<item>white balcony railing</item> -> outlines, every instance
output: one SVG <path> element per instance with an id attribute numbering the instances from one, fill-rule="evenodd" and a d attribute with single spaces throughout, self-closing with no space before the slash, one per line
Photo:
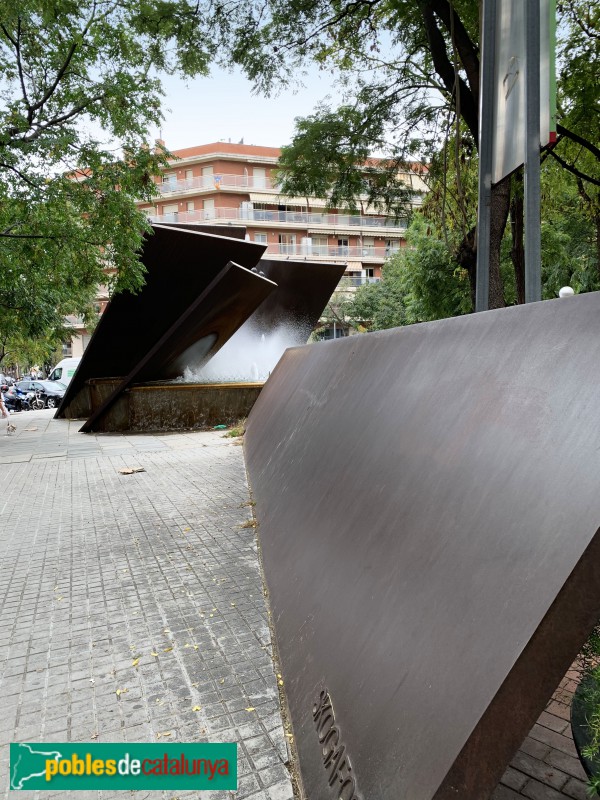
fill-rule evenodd
<path id="1" fill-rule="evenodd" d="M 210 209 L 149 216 L 151 221 L 167 223 L 175 221 L 182 222 L 214 222 L 218 223 L 237 222 L 244 224 L 249 223 L 282 224 L 309 227 L 320 226 L 337 229 L 351 228 L 388 229 L 398 231 L 405 231 L 407 226 L 406 220 L 395 219 L 391 217 L 385 217 L 317 212 L 299 212 L 257 209 L 253 208 L 216 208 Z"/>
<path id="2" fill-rule="evenodd" d="M 307 257 L 326 259 L 365 260 L 383 261 L 398 251 L 396 248 L 382 247 L 341 246 L 312 246 L 308 243 L 294 244 L 284 244 L 272 243 L 267 246 L 266 255 L 294 257 L 302 258 Z"/>
<path id="3" fill-rule="evenodd" d="M 184 179 L 174 180 L 166 180 L 161 183 L 157 184 L 157 189 L 160 194 L 166 194 L 227 188 L 241 188 L 255 190 L 263 190 L 274 191 L 277 187 L 269 178 L 262 176 L 230 175 L 214 173 L 216 174 Z"/>
<path id="4" fill-rule="evenodd" d="M 380 283 L 381 278 L 377 277 L 361 276 L 354 276 L 346 275 L 341 278 L 338 285 L 338 288 L 354 288 L 369 284 Z"/>

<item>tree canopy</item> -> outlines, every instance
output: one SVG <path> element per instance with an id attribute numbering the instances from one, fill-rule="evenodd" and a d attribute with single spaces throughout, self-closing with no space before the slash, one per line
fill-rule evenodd
<path id="1" fill-rule="evenodd" d="M 20 340 L 42 336 L 49 342 L 61 340 L 63 315 L 70 313 L 86 314 L 99 283 L 105 283 L 107 271 L 113 287 L 137 289 L 144 280 L 137 253 L 147 223 L 133 201 L 153 198 L 152 177 L 166 161 L 166 152 L 147 147 L 148 128 L 161 120 L 161 71 L 189 76 L 205 72 L 219 50 L 218 38 L 210 33 L 223 10 L 199 7 L 184 0 L 0 0 L 0 289 L 0 359 L 14 350 Z"/>
<path id="2" fill-rule="evenodd" d="M 453 264 L 467 271 L 474 291 L 476 250 L 474 197 L 466 185 L 476 173 L 480 68 L 479 55 L 479 4 L 473 0 L 418 0 L 337 0 L 333 3 L 316 0 L 298 0 L 291 6 L 282 0 L 268 0 L 247 35 L 242 61 L 263 88 L 289 83 L 309 59 L 337 72 L 345 93 L 340 105 L 324 104 L 309 117 L 298 120 L 294 142 L 285 149 L 281 163 L 282 188 L 290 194 L 325 194 L 334 202 L 355 203 L 362 184 L 356 174 L 368 151 L 381 154 L 385 166 L 377 186 L 363 179 L 362 191 L 372 199 L 376 196 L 390 209 L 406 199 L 398 185 L 398 175 L 413 158 L 428 162 L 434 191 L 440 191 L 442 221 L 450 220 L 454 212 L 460 212 L 462 236 L 453 242 L 446 229 L 440 232 L 453 247 Z M 543 154 L 569 173 L 597 231 L 600 227 L 598 210 L 600 118 L 597 82 L 600 34 L 598 8 L 585 0 L 569 0 L 559 5 L 558 80 L 558 142 Z M 493 308 L 522 297 L 504 282 L 501 262 L 504 232 L 508 217 L 518 239 L 512 250 L 517 284 L 521 283 L 522 224 L 516 222 L 521 210 L 519 181 L 508 177 L 492 188 L 492 251 L 490 259 L 490 303 Z"/>
<path id="3" fill-rule="evenodd" d="M 341 97 L 340 102 L 321 105 L 312 116 L 297 122 L 297 135 L 281 159 L 282 189 L 289 194 L 326 196 L 335 204 L 358 205 L 361 196 L 404 217 L 410 193 L 397 177 L 415 158 L 427 162 L 435 199 L 428 205 L 439 235 L 449 251 L 448 272 L 467 276 L 473 292 L 475 253 L 473 186 L 477 155 L 479 80 L 479 4 L 473 0 L 293 0 L 237 0 L 227 5 L 206 0 L 0 0 L 0 359 L 11 339 L 54 335 L 58 340 L 65 313 L 84 313 L 108 270 L 113 287 L 137 289 L 144 280 L 137 253 L 147 223 L 133 201 L 153 198 L 153 177 L 168 155 L 147 145 L 148 128 L 161 120 L 161 73 L 178 72 L 190 76 L 206 72 L 211 62 L 240 65 L 263 93 L 294 85 L 309 61 L 337 74 Z M 585 0 L 568 0 L 560 5 L 559 81 L 559 142 L 543 154 L 545 174 L 569 173 L 567 194 L 594 230 L 597 271 L 600 223 L 600 113 L 598 105 L 599 10 Z M 490 287 L 492 307 L 519 299 L 522 241 L 519 176 L 494 186 Z M 507 277 L 504 231 L 508 216 L 515 237 L 510 252 L 515 278 Z M 375 168 L 367 159 L 372 152 L 382 157 Z M 588 269 L 581 286 L 595 286 Z"/>

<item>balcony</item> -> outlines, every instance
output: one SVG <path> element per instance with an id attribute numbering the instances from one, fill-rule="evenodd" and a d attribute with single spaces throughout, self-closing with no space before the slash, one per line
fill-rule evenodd
<path id="1" fill-rule="evenodd" d="M 283 244 L 273 243 L 268 245 L 265 256 L 295 259 L 348 260 L 381 262 L 398 251 L 398 249 L 386 247 L 336 246 L 312 246 L 305 242 L 298 244 Z"/>
<path id="2" fill-rule="evenodd" d="M 181 193 L 212 191 L 216 189 L 235 189 L 276 191 L 277 187 L 269 178 L 258 176 L 214 174 L 186 179 L 174 180 L 168 180 L 156 185 L 157 191 L 162 195 Z"/>
<path id="3" fill-rule="evenodd" d="M 375 284 L 380 282 L 381 278 L 377 277 L 361 276 L 352 276 L 346 275 L 341 278 L 338 285 L 338 289 L 349 288 L 357 288 L 364 285 L 371 284 Z"/>
<path id="4" fill-rule="evenodd" d="M 218 208 L 149 216 L 151 221 L 164 223 L 173 222 L 204 222 L 220 224 L 235 223 L 270 226 L 286 225 L 307 228 L 316 228 L 324 233 L 326 229 L 337 230 L 366 228 L 373 231 L 384 229 L 391 232 L 405 232 L 407 225 L 406 220 L 399 220 L 389 217 L 384 217 L 316 212 L 301 212 L 255 209 L 244 207 L 245 208 Z"/>

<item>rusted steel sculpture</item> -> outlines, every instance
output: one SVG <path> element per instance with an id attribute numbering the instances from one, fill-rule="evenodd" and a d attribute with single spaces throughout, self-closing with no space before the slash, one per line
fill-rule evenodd
<path id="1" fill-rule="evenodd" d="M 200 367 L 210 359 L 241 325 L 252 311 L 257 308 L 276 287 L 274 283 L 230 262 L 197 298 L 121 381 L 99 407 L 93 411 L 80 430 L 85 433 L 96 429 L 97 423 L 123 392 L 135 382 L 173 379 L 182 375 L 186 367 L 191 365 Z"/>
<path id="2" fill-rule="evenodd" d="M 57 412 L 57 416 L 81 415 L 79 394 L 85 391 L 85 382 L 91 378 L 124 377 L 134 371 L 153 346 L 166 335 L 230 262 L 249 269 L 257 265 L 265 246 L 241 240 L 164 226 L 155 226 L 153 235 L 145 240 L 142 253 L 142 260 L 147 270 L 143 289 L 137 294 L 123 291 L 112 298 L 101 318 Z M 230 336 L 259 305 L 252 302 L 244 312 L 231 322 Z M 206 334 L 198 318 L 198 338 Z M 215 343 L 215 348 L 223 345 L 225 339 L 222 335 Z M 248 283 L 257 282 L 254 274 L 249 274 Z M 160 379 L 161 374 L 155 374 L 153 379 Z M 189 338 L 186 334 L 186 346 Z"/>
<path id="3" fill-rule="evenodd" d="M 112 298 L 100 320 L 77 371 L 57 412 L 57 416 L 88 417 L 81 431 L 105 429 L 100 423 L 114 404 L 128 387 L 141 382 L 171 380 L 181 377 L 186 367 L 199 370 L 245 322 L 267 334 L 282 323 L 293 326 L 297 343 L 303 343 L 316 323 L 344 270 L 344 264 L 259 260 L 266 246 L 246 241 L 244 227 L 175 224 L 154 226 L 154 233 L 144 241 L 142 260 L 147 270 L 144 288 L 137 294 L 124 292 Z M 99 404 L 93 404 L 88 381 L 117 378 Z"/>
<path id="4" fill-rule="evenodd" d="M 277 284 L 277 288 L 261 305 L 248 321 L 255 329 L 268 332 L 280 325 L 291 326 L 295 328 L 298 344 L 305 344 L 345 271 L 345 264 L 335 263 L 268 259 L 262 258 L 257 268 L 258 272 Z"/>
<path id="5" fill-rule="evenodd" d="M 270 378 L 249 417 L 245 444 L 273 618 L 306 797 L 315 800 L 479 800 L 489 797 L 509 761 L 567 669 L 600 614 L 600 402 L 597 373 L 600 356 L 600 294 L 596 293 L 365 335 L 288 350 Z"/>

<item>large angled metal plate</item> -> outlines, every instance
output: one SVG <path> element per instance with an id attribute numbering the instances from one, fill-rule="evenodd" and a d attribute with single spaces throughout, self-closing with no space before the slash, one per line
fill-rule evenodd
<path id="1" fill-rule="evenodd" d="M 266 578 L 306 797 L 312 800 L 482 800 L 489 797 L 509 761 L 600 615 L 600 396 L 597 373 L 600 356 L 600 295 L 596 293 L 365 335 L 288 350 L 264 388 L 250 416 L 245 441 L 250 480 L 254 493 Z"/>
<path id="2" fill-rule="evenodd" d="M 275 282 L 278 287 L 260 307 L 250 320 L 249 324 L 260 330 L 269 331 L 280 325 L 296 328 L 298 344 L 304 344 L 318 321 L 345 270 L 345 264 L 320 262 L 262 259 L 257 268 L 269 279 Z"/>
<path id="3" fill-rule="evenodd" d="M 266 246 L 236 239 L 160 225 L 154 227 L 154 233 L 145 239 L 141 258 L 147 270 L 143 289 L 137 295 L 126 291 L 113 296 L 97 325 L 82 359 L 57 412 L 57 416 L 63 416 L 89 378 L 124 377 L 142 360 L 148 351 L 173 325 L 230 261 L 250 269 L 256 265 Z"/>
<path id="4" fill-rule="evenodd" d="M 169 380 L 181 376 L 186 368 L 199 369 L 213 356 L 276 287 L 274 283 L 252 271 L 231 263 L 225 267 L 164 335 L 147 352 L 96 411 L 89 418 L 80 430 L 86 432 L 96 430 L 104 415 L 124 390 L 133 383 L 155 380 Z"/>
<path id="5" fill-rule="evenodd" d="M 247 230 L 245 226 L 229 224 L 220 225 L 207 223 L 187 223 L 172 222 L 168 223 L 153 223 L 157 226 L 184 229 L 206 233 L 215 235 L 226 236 L 230 238 L 245 239 L 246 231 Z"/>

